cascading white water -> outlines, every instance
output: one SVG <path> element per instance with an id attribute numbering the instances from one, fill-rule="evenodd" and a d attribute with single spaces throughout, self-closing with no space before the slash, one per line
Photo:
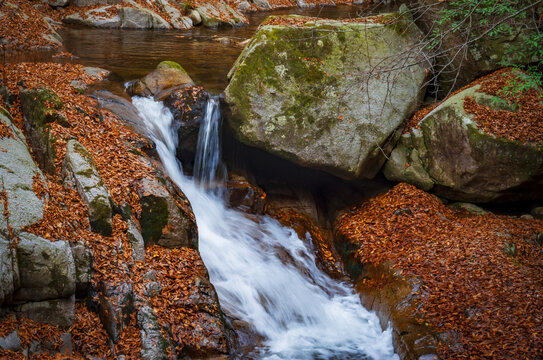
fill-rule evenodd
<path id="1" fill-rule="evenodd" d="M 147 98 L 134 98 L 133 102 L 145 122 L 163 163 L 169 175 L 187 195 L 193 207 L 199 231 L 199 249 L 220 299 L 221 305 L 227 312 L 248 323 L 265 338 L 262 346 L 252 352 L 251 358 L 268 359 L 398 359 L 393 350 L 390 330 L 382 331 L 376 316 L 363 308 L 358 297 L 349 285 L 332 279 L 316 267 L 313 251 L 307 241 L 301 241 L 292 229 L 283 227 L 274 219 L 264 216 L 255 219 L 249 218 L 243 213 L 226 207 L 223 199 L 205 190 L 182 173 L 180 165 L 175 156 L 176 136 L 171 126 L 172 116 L 162 104 Z M 208 141 L 217 141 L 211 130 L 207 135 Z M 209 164 L 200 164 L 203 171 Z M 207 116 L 212 116 L 213 111 L 207 111 Z"/>
<path id="2" fill-rule="evenodd" d="M 218 97 L 212 97 L 207 101 L 205 112 L 205 116 L 200 127 L 198 138 L 194 170 L 194 177 L 198 180 L 201 185 L 208 186 L 216 179 L 218 169 L 220 162 L 220 145 L 218 139 L 221 119 Z"/>

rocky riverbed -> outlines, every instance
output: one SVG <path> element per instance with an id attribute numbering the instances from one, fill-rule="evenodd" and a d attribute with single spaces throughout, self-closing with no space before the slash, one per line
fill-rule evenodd
<path id="1" fill-rule="evenodd" d="M 222 105 L 221 132 L 225 161 L 204 185 L 237 213 L 220 213 L 251 227 L 264 246 L 270 233 L 294 236 L 314 252 L 309 268 L 278 244 L 280 264 L 297 269 L 312 281 L 327 275 L 326 284 L 352 284 L 365 308 L 378 315 L 376 335 L 383 342 L 376 352 L 340 352 L 332 339 L 329 356 L 370 356 L 401 359 L 506 358 L 539 359 L 543 354 L 542 279 L 543 212 L 543 91 L 519 66 L 537 62 L 537 54 L 523 59 L 516 68 L 501 66 L 511 46 L 541 29 L 541 7 L 534 7 L 515 36 L 468 43 L 465 62 L 458 62 L 453 52 L 430 53 L 425 41 L 436 12 L 420 12 L 428 0 L 397 4 L 395 12 L 363 17 L 327 19 L 296 15 L 272 15 L 262 22 L 250 39 L 239 46 L 240 55 L 229 72 L 223 97 L 215 98 L 186 69 L 191 68 L 165 58 L 143 76 L 115 86 L 115 74 L 106 69 L 81 66 L 63 47 L 57 31 L 64 26 L 183 31 L 196 26 L 215 28 L 248 24 L 247 13 L 292 6 L 309 7 L 326 4 L 322 2 L 258 1 L 59 1 L 29 2 L 12 0 L 0 3 L 0 19 L 3 53 L 53 51 L 60 62 L 9 62 L 2 65 L 0 93 L 0 358 L 56 358 L 193 359 L 259 358 L 272 347 L 259 327 L 220 306 L 226 274 L 215 277 L 221 284 L 216 292 L 199 249 L 202 236 L 189 194 L 195 192 L 160 162 L 163 150 L 151 142 L 151 130 L 132 96 L 161 100 L 172 117 L 173 149 L 187 176 L 192 174 L 210 99 Z M 449 63 L 460 75 L 453 79 L 439 70 Z M 304 355 L 278 352 L 280 358 L 311 358 L 310 349 Z M 276 308 L 269 298 L 260 297 L 264 309 Z M 456 44 L 458 37 L 447 33 L 442 42 Z M 299 292 L 286 290 L 284 297 L 293 301 Z M 168 143 L 170 134 L 162 133 L 159 143 Z M 511 94 L 511 83 L 524 89 Z M 448 6 L 437 1 L 431 9 Z"/>

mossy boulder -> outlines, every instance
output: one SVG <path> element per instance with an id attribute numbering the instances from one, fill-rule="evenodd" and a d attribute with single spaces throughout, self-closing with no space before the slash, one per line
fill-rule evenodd
<path id="1" fill-rule="evenodd" d="M 128 86 L 128 91 L 131 96 L 157 96 L 161 98 L 165 97 L 162 92 L 177 88 L 184 85 L 193 84 L 193 81 L 183 68 L 178 64 L 172 61 L 164 61 L 159 64 L 155 70 L 141 79 L 131 81 Z"/>
<path id="2" fill-rule="evenodd" d="M 236 135 L 242 142 L 265 150 L 301 165 L 326 171 L 348 179 L 374 177 L 397 139 L 395 131 L 404 119 L 416 109 L 423 91 L 426 63 L 408 49 L 414 48 L 421 33 L 412 22 L 396 14 L 390 14 L 378 19 L 360 19 L 360 23 L 291 16 L 268 19 L 275 23 L 294 22 L 298 25 L 262 25 L 247 45 L 229 73 L 230 81 L 225 93 L 231 112 L 229 121 Z"/>
<path id="3" fill-rule="evenodd" d="M 481 15 L 475 14 L 469 17 L 471 42 L 467 43 L 464 28 L 468 27 L 467 21 L 459 31 L 450 31 L 454 26 L 449 22 L 438 24 L 443 17 L 441 10 L 453 11 L 453 2 L 437 0 L 419 0 L 412 3 L 417 24 L 426 32 L 440 31 L 441 37 L 440 51 L 436 57 L 436 65 L 435 72 L 438 76 L 440 89 L 443 95 L 467 85 L 481 75 L 500 69 L 503 63 L 518 64 L 527 64 L 541 60 L 536 55 L 535 51 L 530 52 L 526 50 L 526 42 L 532 34 L 537 34 L 538 15 L 531 9 L 527 10 L 527 15 L 525 19 L 512 18 L 505 21 L 506 13 L 503 16 L 502 26 L 512 26 L 512 32 L 501 31 L 491 35 L 487 34 L 482 36 L 489 27 L 488 20 L 497 22 L 499 20 L 483 19 Z M 528 56 L 520 55 L 525 50 Z M 481 25 L 482 20 L 486 21 L 486 25 Z"/>
<path id="4" fill-rule="evenodd" d="M 475 85 L 447 99 L 417 123 L 419 128 L 410 128 L 393 151 L 384 168 L 384 173 L 388 180 L 410 183 L 425 190 L 433 189 L 435 193 L 448 199 L 465 202 L 485 202 L 514 201 L 543 198 L 543 143 L 533 144 L 499 138 L 480 129 L 474 120 L 474 115 L 467 113 L 464 107 L 464 101 L 471 97 L 478 103 L 493 109 L 502 109 L 501 103 L 493 96 L 479 91 L 482 85 Z"/>
<path id="5" fill-rule="evenodd" d="M 38 165 L 45 171 L 49 173 L 54 173 L 56 168 L 55 163 L 56 155 L 55 144 L 56 140 L 50 131 L 50 124 L 55 122 L 63 126 L 69 126 L 68 120 L 59 112 L 63 109 L 63 103 L 56 93 L 46 88 L 22 89 L 20 95 L 24 118 L 25 128 L 29 137 L 29 142 L 31 146 Z"/>
<path id="6" fill-rule="evenodd" d="M 76 289 L 76 274 L 75 265 L 70 246 L 67 241 L 50 241 L 29 233 L 20 233 L 18 242 L 16 245 L 17 255 L 20 277 L 20 288 L 14 293 L 14 300 L 19 301 L 38 301 L 68 297 L 74 294 Z"/>
<path id="7" fill-rule="evenodd" d="M 5 191 L 5 196 L 0 203 L 0 231 L 5 234 L 9 234 L 9 229 L 16 234 L 24 227 L 38 222 L 43 216 L 43 210 L 48 194 L 36 194 L 33 189 L 39 182 L 46 190 L 47 186 L 45 178 L 40 170 L 36 165 L 31 155 L 24 135 L 14 124 L 10 114 L 0 106 L 0 125 L 4 130 L 4 136 L 0 137 L 0 174 L 1 180 L 0 191 Z"/>
<path id="8" fill-rule="evenodd" d="M 67 142 L 66 154 L 62 171 L 64 181 L 66 185 L 76 189 L 87 206 L 88 210 L 90 226 L 92 230 L 105 236 L 111 236 L 112 232 L 112 199 L 108 189 L 105 186 L 99 174 L 89 153 L 78 141 L 72 139 Z"/>

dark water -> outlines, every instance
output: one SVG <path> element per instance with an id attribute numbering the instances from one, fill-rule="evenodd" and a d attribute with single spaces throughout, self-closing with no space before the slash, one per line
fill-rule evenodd
<path id="1" fill-rule="evenodd" d="M 153 31 L 85 28 L 79 27 L 67 27 L 59 32 L 63 38 L 65 50 L 73 54 L 75 59 L 58 58 L 52 57 L 53 53 L 39 52 L 14 54 L 8 55 L 8 62 L 31 61 L 49 61 L 64 62 L 69 61 L 89 66 L 103 67 L 115 73 L 113 78 L 122 82 L 141 77 L 153 70 L 160 61 L 171 60 L 178 62 L 185 68 L 194 81 L 214 93 L 222 92 L 227 84 L 226 75 L 244 47 L 239 43 L 251 37 L 260 23 L 269 15 L 294 14 L 327 18 L 350 18 L 388 10 L 371 6 L 341 6 L 306 9 L 293 8 L 248 14 L 250 24 L 242 27 L 222 27 L 218 29 L 210 29 L 199 27 L 189 30 Z"/>

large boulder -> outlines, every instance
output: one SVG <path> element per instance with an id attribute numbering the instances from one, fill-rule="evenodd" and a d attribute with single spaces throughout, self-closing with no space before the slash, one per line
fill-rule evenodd
<path id="1" fill-rule="evenodd" d="M 526 17 L 522 20 L 516 17 L 506 20 L 507 14 L 499 15 L 484 15 L 478 14 L 475 8 L 471 8 L 471 2 L 462 2 L 466 5 L 456 5 L 457 12 L 462 13 L 458 9 L 464 8 L 464 12 L 470 15 L 456 17 L 451 21 L 441 21 L 444 17 L 443 12 L 450 12 L 455 10 L 455 2 L 435 0 L 418 0 L 412 4 L 417 24 L 425 32 L 439 34 L 439 47 L 436 58 L 436 67 L 435 72 L 438 76 L 440 89 L 443 95 L 467 85 L 478 77 L 501 68 L 503 63 L 516 64 L 527 64 L 541 60 L 534 50 L 531 54 L 526 48 L 531 35 L 537 33 L 537 17 L 532 9 L 526 10 Z M 512 32 L 502 31 L 486 32 L 499 21 L 502 27 L 511 26 Z M 461 26 L 457 31 L 452 31 L 455 26 L 452 21 L 464 22 L 465 26 Z M 529 56 L 520 55 L 524 50 Z M 524 23 L 519 27 L 519 21 Z M 522 6 L 527 5 L 527 0 Z"/>
<path id="2" fill-rule="evenodd" d="M 389 180 L 407 182 L 425 190 L 433 189 L 435 193 L 449 199 L 467 202 L 485 202 L 543 198 L 543 142 L 530 143 L 509 139 L 502 135 L 498 137 L 482 128 L 475 115 L 465 110 L 468 104 L 479 106 L 486 112 L 498 111 L 498 113 L 511 115 L 509 121 L 524 118 L 513 105 L 508 105 L 494 95 L 483 92 L 482 83 L 474 85 L 448 98 L 403 134 L 399 143 L 392 153 L 384 168 L 384 174 Z M 513 122 L 508 124 L 503 124 L 505 129 L 526 124 Z M 487 80 L 491 82 L 496 81 L 501 74 L 495 74 Z M 498 119 L 492 117 L 491 122 L 497 123 Z"/>
<path id="3" fill-rule="evenodd" d="M 25 126 L 34 155 L 40 167 L 45 171 L 49 173 L 54 173 L 56 168 L 55 162 L 56 158 L 55 144 L 56 140 L 50 129 L 51 123 L 55 122 L 63 126 L 70 126 L 65 117 L 60 112 L 63 108 L 63 103 L 57 94 L 52 90 L 45 88 L 35 88 L 33 89 L 23 89 L 20 94 Z"/>
<path id="4" fill-rule="evenodd" d="M 193 81 L 183 68 L 178 64 L 172 61 L 164 61 L 159 63 L 156 69 L 141 79 L 135 80 L 129 83 L 128 90 L 129 94 L 133 96 L 157 96 L 162 97 L 161 92 L 181 86 L 189 84 L 193 84 Z"/>
<path id="5" fill-rule="evenodd" d="M 20 275 L 20 288 L 15 292 L 14 300 L 19 301 L 37 301 L 68 297 L 74 294 L 76 289 L 76 274 L 75 265 L 70 247 L 67 241 L 57 241 L 53 242 L 29 233 L 20 233 L 19 240 L 16 246 L 18 263 Z"/>
<path id="6" fill-rule="evenodd" d="M 225 92 L 232 113 L 229 121 L 241 142 L 258 147 L 302 165 L 323 170 L 348 179 L 374 177 L 397 138 L 394 131 L 416 108 L 422 95 L 425 76 L 425 64 L 413 50 L 421 33 L 410 21 L 396 14 L 390 14 L 382 17 L 359 19 L 358 23 L 293 16 L 269 18 L 260 28 L 246 47 L 229 73 L 230 82 Z"/>
<path id="7" fill-rule="evenodd" d="M 0 191 L 5 191 L 0 202 L 0 224 L 1 233 L 7 234 L 11 231 L 17 233 L 24 227 L 38 222 L 43 216 L 44 200 L 48 195 L 34 192 L 34 188 L 46 188 L 44 176 L 36 165 L 30 154 L 24 135 L 13 123 L 10 114 L 4 109 L 0 107 L 0 148 L 4 150 L 0 152 L 0 175 L 2 180 Z"/>
<path id="8" fill-rule="evenodd" d="M 72 139 L 67 142 L 66 154 L 63 166 L 63 177 L 66 184 L 76 188 L 88 209 L 90 226 L 92 230 L 105 236 L 110 236 L 112 233 L 112 198 L 107 188 L 105 187 L 89 153 L 78 141 Z"/>

